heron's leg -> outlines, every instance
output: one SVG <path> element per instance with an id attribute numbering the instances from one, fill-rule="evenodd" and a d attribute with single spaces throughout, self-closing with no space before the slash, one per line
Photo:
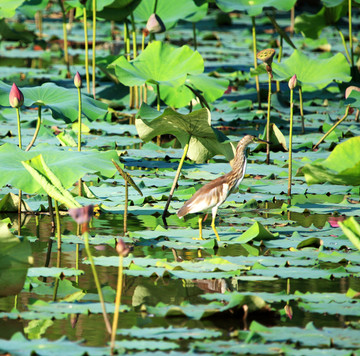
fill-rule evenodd
<path id="1" fill-rule="evenodd" d="M 211 226 L 215 234 L 218 241 L 220 241 L 220 238 L 215 226 L 215 221 L 217 212 L 217 208 L 218 208 L 216 205 L 214 208 L 213 206 L 212 213 L 212 221 Z"/>
<path id="2" fill-rule="evenodd" d="M 203 218 L 200 214 L 198 219 L 199 229 L 199 239 L 202 240 L 203 240 L 202 231 L 202 220 Z"/>

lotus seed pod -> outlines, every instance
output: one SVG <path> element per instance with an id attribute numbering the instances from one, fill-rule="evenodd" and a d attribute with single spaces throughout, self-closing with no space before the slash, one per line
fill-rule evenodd
<path id="1" fill-rule="evenodd" d="M 130 248 L 126 246 L 126 245 L 122 239 L 118 239 L 116 246 L 116 250 L 120 256 L 126 257 L 129 254 L 130 250 Z"/>
<path id="2" fill-rule="evenodd" d="M 74 77 L 74 84 L 76 88 L 81 88 L 82 84 L 81 76 L 80 76 L 79 72 L 76 72 L 75 76 Z"/>
<path id="3" fill-rule="evenodd" d="M 275 54 L 275 50 L 272 48 L 267 48 L 269 49 L 265 49 L 257 53 L 256 57 L 260 60 L 267 64 L 269 66 L 271 66 L 273 59 L 273 58 Z"/>
<path id="4" fill-rule="evenodd" d="M 293 75 L 293 77 L 291 77 L 288 83 L 288 85 L 290 89 L 290 90 L 294 90 L 295 86 L 296 88 L 297 83 L 297 79 L 296 75 Z"/>
<path id="5" fill-rule="evenodd" d="M 146 29 L 151 33 L 155 34 L 156 33 L 161 33 L 165 31 L 166 29 L 164 24 L 160 17 L 157 14 L 153 13 L 149 18 L 146 25 Z"/>
<path id="6" fill-rule="evenodd" d="M 23 105 L 24 101 L 24 97 L 22 93 L 16 85 L 14 82 L 13 84 L 9 94 L 9 101 L 10 105 L 14 108 L 19 108 Z"/>
<path id="7" fill-rule="evenodd" d="M 349 95 L 350 95 L 353 90 L 360 92 L 360 88 L 355 86 L 350 86 L 346 89 L 345 94 L 345 99 L 347 99 Z"/>

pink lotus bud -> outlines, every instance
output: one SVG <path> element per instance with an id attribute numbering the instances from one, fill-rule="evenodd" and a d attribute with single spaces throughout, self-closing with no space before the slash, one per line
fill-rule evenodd
<path id="1" fill-rule="evenodd" d="M 116 250 L 120 256 L 126 257 L 129 254 L 130 250 L 130 248 L 126 246 L 126 245 L 122 239 L 118 239 L 116 246 Z"/>
<path id="2" fill-rule="evenodd" d="M 74 77 L 74 84 L 76 88 L 81 88 L 82 84 L 81 76 L 80 76 L 79 72 L 76 72 L 75 76 Z"/>
<path id="3" fill-rule="evenodd" d="M 85 206 L 78 208 L 73 208 L 69 209 L 69 213 L 72 218 L 79 224 L 84 224 L 90 221 L 93 215 L 93 209 L 94 209 L 93 205 L 87 205 L 89 206 Z"/>
<path id="4" fill-rule="evenodd" d="M 297 79 L 296 75 L 296 74 L 292 76 L 294 77 L 291 77 L 288 83 L 288 87 L 289 85 L 290 90 L 292 90 L 296 87 L 297 83 Z"/>
<path id="5" fill-rule="evenodd" d="M 22 93 L 16 85 L 17 84 L 13 83 L 9 96 L 9 101 L 10 105 L 14 108 L 19 108 L 23 105 L 24 101 L 24 97 Z"/>
<path id="6" fill-rule="evenodd" d="M 146 28 L 149 32 L 150 33 L 161 33 L 165 31 L 166 29 L 164 24 L 160 17 L 156 14 L 152 13 L 147 21 Z"/>

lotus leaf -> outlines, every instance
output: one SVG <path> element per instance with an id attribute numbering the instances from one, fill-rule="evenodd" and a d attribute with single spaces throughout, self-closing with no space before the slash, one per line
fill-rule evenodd
<path id="1" fill-rule="evenodd" d="M 225 135 L 211 126 L 211 120 L 210 113 L 206 108 L 194 111 L 186 115 L 181 114 L 168 107 L 162 114 L 144 103 L 139 111 L 135 122 L 140 138 L 147 142 L 157 135 L 167 134 L 171 134 L 178 138 L 183 147 L 189 142 L 189 146 L 188 157 L 198 163 L 203 162 L 217 154 L 222 154 L 230 161 L 233 157 L 233 147 Z"/>

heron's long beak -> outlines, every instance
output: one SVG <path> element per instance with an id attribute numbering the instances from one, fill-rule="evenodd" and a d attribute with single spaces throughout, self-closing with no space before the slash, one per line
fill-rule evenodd
<path id="1" fill-rule="evenodd" d="M 254 140 L 254 141 L 259 143 L 270 144 L 272 143 L 258 138 L 256 136 Z"/>

